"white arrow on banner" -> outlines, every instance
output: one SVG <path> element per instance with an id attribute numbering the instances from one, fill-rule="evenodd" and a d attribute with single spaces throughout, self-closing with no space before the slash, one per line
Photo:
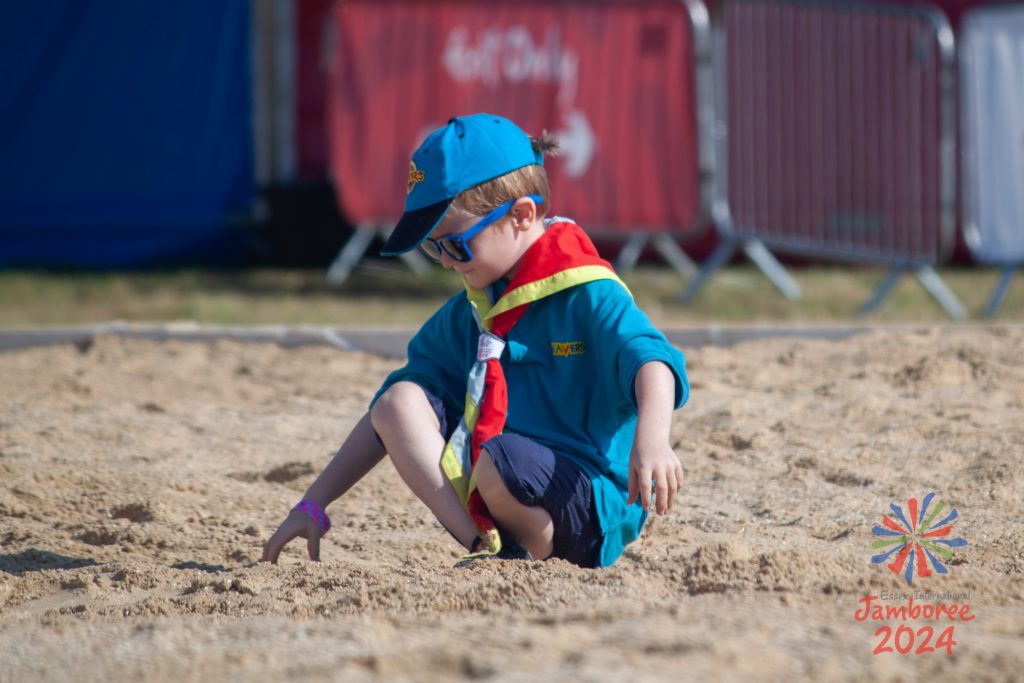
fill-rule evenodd
<path id="1" fill-rule="evenodd" d="M 559 144 L 561 155 L 565 160 L 565 172 L 569 177 L 576 178 L 581 176 L 585 173 L 596 150 L 596 139 L 584 113 L 573 109 L 565 117 L 565 128 L 554 133 Z"/>

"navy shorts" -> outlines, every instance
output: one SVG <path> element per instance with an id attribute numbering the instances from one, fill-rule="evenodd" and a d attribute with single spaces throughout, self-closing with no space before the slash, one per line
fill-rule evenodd
<path id="1" fill-rule="evenodd" d="M 547 447 L 519 434 L 507 433 L 492 438 L 482 445 L 489 453 L 508 491 L 523 505 L 543 507 L 553 519 L 553 557 L 558 557 L 583 567 L 597 567 L 603 537 L 594 506 L 592 482 L 583 470 L 569 458 L 559 455 Z M 442 400 L 423 389 L 439 420 L 441 432 L 447 441 L 461 420 L 461 413 L 447 410 Z M 499 533 L 508 536 L 499 526 Z"/>

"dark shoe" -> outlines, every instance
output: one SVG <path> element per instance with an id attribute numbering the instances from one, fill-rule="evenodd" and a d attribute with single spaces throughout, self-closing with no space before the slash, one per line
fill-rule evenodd
<path id="1" fill-rule="evenodd" d="M 525 548 L 513 540 L 503 541 L 501 550 L 497 553 L 481 552 L 479 550 L 481 539 L 478 537 L 474 542 L 472 547 L 470 553 L 464 556 L 453 566 L 456 568 L 468 568 L 478 561 L 491 560 L 534 560 Z"/>
<path id="2" fill-rule="evenodd" d="M 497 559 L 508 560 L 532 560 L 534 559 L 526 549 L 516 542 L 510 539 L 508 542 L 503 542 L 502 548 L 496 555 Z"/>

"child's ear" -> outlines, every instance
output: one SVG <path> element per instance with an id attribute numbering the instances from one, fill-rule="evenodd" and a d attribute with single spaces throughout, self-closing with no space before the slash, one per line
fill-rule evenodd
<path id="1" fill-rule="evenodd" d="M 538 207 L 530 197 L 520 197 L 513 205 L 510 211 L 513 221 L 513 227 L 518 230 L 524 230 L 529 228 L 534 222 L 538 215 Z"/>

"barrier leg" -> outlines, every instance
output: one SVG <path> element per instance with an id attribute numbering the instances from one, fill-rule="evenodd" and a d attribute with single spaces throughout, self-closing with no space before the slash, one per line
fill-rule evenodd
<path id="1" fill-rule="evenodd" d="M 868 301 L 863 304 L 859 310 L 859 315 L 863 316 L 867 315 L 877 309 L 880 304 L 885 300 L 902 277 L 910 268 L 909 264 L 899 264 L 891 269 L 887 275 L 885 280 L 877 287 Z"/>
<path id="2" fill-rule="evenodd" d="M 924 287 L 938 302 L 954 320 L 963 320 L 966 316 L 966 309 L 962 303 L 931 266 L 917 266 L 914 271 L 918 279 Z"/>
<path id="3" fill-rule="evenodd" d="M 1006 266 L 1002 271 L 1000 277 L 987 302 L 984 309 L 984 315 L 988 318 L 994 318 L 1002 306 L 1009 291 L 1016 268 L 1011 266 Z"/>
<path id="4" fill-rule="evenodd" d="M 640 232 L 632 234 L 621 249 L 616 260 L 615 269 L 620 273 L 629 271 L 633 268 L 638 260 L 643 248 L 648 240 L 648 234 Z"/>
<path id="5" fill-rule="evenodd" d="M 357 227 L 354 232 L 329 267 L 326 276 L 326 283 L 331 286 L 339 286 L 345 282 L 355 265 L 360 261 L 376 234 L 376 230 L 370 225 L 364 224 Z"/>
<path id="6" fill-rule="evenodd" d="M 736 250 L 738 243 L 733 237 L 723 237 L 721 242 L 715 250 L 702 265 L 697 275 L 680 295 L 680 300 L 686 304 L 690 304 L 710 278 L 724 265 L 730 260 Z"/>
<path id="7" fill-rule="evenodd" d="M 786 298 L 790 300 L 795 300 L 801 297 L 801 290 L 799 285 L 782 265 L 771 253 L 759 239 L 747 239 L 742 246 L 747 255 Z"/>
<path id="8" fill-rule="evenodd" d="M 652 239 L 655 247 L 665 260 L 678 272 L 685 278 L 689 279 L 695 277 L 698 272 L 698 268 L 690 257 L 681 249 L 676 241 L 670 235 L 664 234 L 659 234 Z"/>
<path id="9" fill-rule="evenodd" d="M 413 251 L 407 252 L 400 255 L 400 257 L 407 266 L 416 274 L 421 276 L 426 274 L 430 267 L 428 261 L 420 254 L 418 250 L 414 249 Z"/>

